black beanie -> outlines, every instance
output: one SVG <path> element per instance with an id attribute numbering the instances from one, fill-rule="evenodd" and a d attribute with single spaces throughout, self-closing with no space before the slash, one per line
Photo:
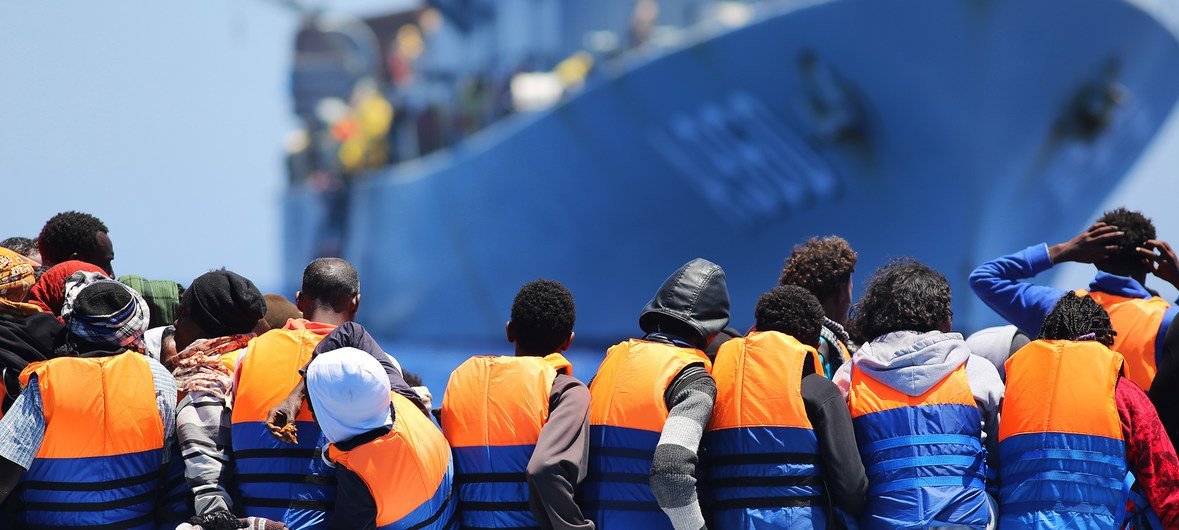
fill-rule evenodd
<path id="1" fill-rule="evenodd" d="M 195 279 L 182 295 L 180 305 L 199 326 L 212 337 L 219 337 L 247 333 L 253 330 L 266 311 L 266 307 L 262 293 L 250 280 L 231 271 L 221 269 L 206 273 Z"/>

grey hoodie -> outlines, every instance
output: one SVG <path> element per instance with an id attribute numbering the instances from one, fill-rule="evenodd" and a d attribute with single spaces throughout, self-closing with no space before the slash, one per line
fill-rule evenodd
<path id="1" fill-rule="evenodd" d="M 843 364 L 835 374 L 834 381 L 846 399 L 850 387 L 851 371 L 853 365 L 876 380 L 910 396 L 920 396 L 964 363 L 968 381 L 982 417 L 983 425 L 983 441 L 987 448 L 989 465 L 997 466 L 998 415 L 1004 392 L 1004 385 L 994 365 L 986 359 L 972 354 L 962 336 L 957 333 L 899 331 L 884 335 L 862 345 L 852 358 L 852 362 Z"/>

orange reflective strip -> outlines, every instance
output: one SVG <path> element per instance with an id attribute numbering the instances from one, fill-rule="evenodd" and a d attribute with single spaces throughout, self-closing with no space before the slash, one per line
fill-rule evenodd
<path id="1" fill-rule="evenodd" d="M 745 337 L 740 337 L 727 341 L 718 352 L 712 374 L 717 386 L 717 398 L 709 430 L 745 427 L 798 427 L 812 429 L 801 394 L 801 382 L 804 363 L 809 361 L 817 365 L 817 353 L 813 348 L 802 344 L 792 337 L 778 332 L 754 332 Z"/>
<path id="2" fill-rule="evenodd" d="M 416 406 L 400 395 L 391 393 L 395 419 L 391 433 L 349 451 L 340 451 L 333 445 L 329 447 L 329 458 L 358 474 L 369 488 L 377 509 L 376 525 L 379 527 L 397 522 L 434 496 L 443 481 L 450 462 L 450 449 L 440 431 Z"/>
<path id="3" fill-rule="evenodd" d="M 549 412 L 549 395 L 557 372 L 547 359 L 534 357 L 478 356 L 469 359 L 452 372 L 443 400 L 441 422 L 445 436 L 453 447 L 535 445 Z"/>
<path id="4" fill-rule="evenodd" d="M 590 424 L 595 425 L 609 425 L 657 432 L 661 431 L 668 415 L 664 393 L 674 378 L 686 367 L 692 364 L 699 364 L 711 371 L 711 364 L 706 355 L 699 350 L 633 339 L 611 347 L 589 387 L 591 395 Z"/>
<path id="5" fill-rule="evenodd" d="M 1116 333 L 1112 349 L 1122 354 L 1125 360 L 1126 376 L 1145 390 L 1149 390 L 1157 372 L 1155 344 L 1160 326 L 1170 304 L 1157 296 L 1147 299 L 1122 297 L 1106 293 L 1076 290 L 1077 296 L 1089 295 L 1109 313 L 1112 325 Z"/>
<path id="6" fill-rule="evenodd" d="M 999 440 L 1023 433 L 1055 432 L 1091 435 L 1124 439 L 1114 393 L 1122 363 L 1121 355 L 1096 342 L 1051 341 L 1037 340 L 1020 349 L 1006 362 L 1007 384 L 1001 411 Z"/>
<path id="7" fill-rule="evenodd" d="M 251 341 L 243 357 L 234 390 L 232 417 L 232 423 L 265 421 L 271 409 L 287 398 L 301 379 L 298 371 L 308 363 L 315 348 L 325 336 L 306 329 L 280 329 L 269 331 Z M 297 417 L 296 421 L 313 421 L 312 416 L 305 402 Z"/>
<path id="8" fill-rule="evenodd" d="M 885 384 L 880 382 L 853 366 L 851 386 L 849 392 L 849 405 L 852 417 L 856 418 L 867 414 L 911 406 L 954 404 L 977 406 L 966 376 L 964 363 L 946 377 L 920 396 L 910 396 Z"/>
<path id="9" fill-rule="evenodd" d="M 22 384 L 27 384 L 32 373 L 37 375 L 46 425 L 45 435 L 37 458 L 76 458 L 121 455 L 163 448 L 163 421 L 155 400 L 154 382 L 148 361 L 138 352 L 126 352 L 112 357 L 81 358 L 65 357 L 30 364 L 21 374 Z"/>

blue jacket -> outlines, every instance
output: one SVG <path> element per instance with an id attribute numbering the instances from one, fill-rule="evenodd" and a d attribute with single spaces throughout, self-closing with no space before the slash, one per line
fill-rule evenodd
<path id="1" fill-rule="evenodd" d="M 982 264 L 971 273 L 969 280 L 971 288 L 984 303 L 1009 322 L 1031 337 L 1037 337 L 1044 318 L 1067 292 L 1061 289 L 1023 282 L 1053 267 L 1047 245 L 1042 243 Z M 1099 271 L 1087 290 L 1125 297 L 1149 298 L 1153 295 L 1140 283 L 1132 278 L 1114 275 Z M 1155 343 L 1156 356 L 1161 354 L 1164 339 L 1176 313 L 1176 308 L 1172 307 L 1163 318 Z"/>

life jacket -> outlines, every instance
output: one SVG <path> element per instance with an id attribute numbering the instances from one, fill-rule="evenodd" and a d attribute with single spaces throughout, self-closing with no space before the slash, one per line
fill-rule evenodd
<path id="1" fill-rule="evenodd" d="M 801 391 L 804 363 L 811 363 L 815 372 L 822 374 L 816 350 L 780 332 L 754 332 L 743 338 L 735 338 L 725 343 L 718 353 L 712 373 L 717 385 L 717 397 L 711 422 L 703 439 L 707 477 L 703 485 L 706 492 L 705 510 L 712 515 L 708 527 L 729 530 L 826 528 L 825 495 L 818 465 L 818 441 L 806 413 Z"/>
<path id="2" fill-rule="evenodd" d="M 105 357 L 67 357 L 32 363 L 20 375 L 22 385 L 28 385 L 32 375 L 36 374 L 46 425 L 44 438 L 32 465 L 23 476 L 18 497 L 16 523 L 36 528 L 98 526 L 140 530 L 153 528 L 164 441 L 164 423 L 157 405 L 151 368 L 146 358 L 135 351 Z"/>
<path id="3" fill-rule="evenodd" d="M 1007 382 L 999 429 L 1001 527 L 1119 529 L 1125 520 L 1128 497 L 1126 450 L 1115 394 L 1117 380 L 1124 365 L 1122 356 L 1097 342 L 1049 341 L 1037 340 L 1022 348 L 1006 362 Z"/>
<path id="4" fill-rule="evenodd" d="M 1171 304 L 1159 297 L 1144 298 L 1124 297 L 1098 291 L 1075 290 L 1077 296 L 1089 295 L 1109 313 L 1112 326 L 1116 333 L 1111 349 L 1121 354 L 1125 359 L 1124 367 L 1127 378 L 1136 383 L 1144 390 L 1149 391 L 1157 371 L 1157 357 L 1159 350 L 1156 345 L 1164 318 Z"/>
<path id="5" fill-rule="evenodd" d="M 848 399 L 857 441 L 869 482 L 868 498 L 865 511 L 860 520 L 860 527 L 868 529 L 921 528 L 937 526 L 955 526 L 984 527 L 991 519 L 986 490 L 986 453 L 981 443 L 981 414 L 973 397 L 964 363 L 920 396 L 910 396 L 875 379 L 853 365 Z"/>
<path id="6" fill-rule="evenodd" d="M 653 455 L 669 413 L 664 394 L 678 374 L 689 365 L 700 365 L 711 371 L 711 364 L 704 352 L 696 349 L 634 339 L 610 347 L 590 386 L 591 401 L 590 420 L 590 457 L 588 473 L 581 489 L 587 516 L 599 530 L 611 528 L 653 530 L 672 529 L 670 521 L 659 507 L 649 485 Z"/>
<path id="7" fill-rule="evenodd" d="M 321 452 L 327 444 L 305 401 L 295 419 L 298 443 L 293 445 L 278 440 L 271 435 L 265 424 L 269 412 L 289 395 L 301 379 L 298 371 L 309 362 L 315 347 L 333 327 L 292 318 L 284 329 L 273 329 L 251 341 L 240 361 L 234 386 L 231 430 L 234 464 L 234 499 L 241 516 L 254 516 L 283 522 L 291 530 L 326 529 L 335 497 L 335 470 L 321 459 Z"/>
<path id="8" fill-rule="evenodd" d="M 543 358 L 533 357 L 483 356 L 471 357 L 452 373 L 443 400 L 441 422 L 444 434 L 452 447 L 462 526 L 482 528 L 535 528 L 539 526 L 529 508 L 529 486 L 527 482 L 527 467 L 549 413 L 549 400 L 554 380 L 558 373 L 571 374 L 571 365 L 560 353 L 555 353 Z"/>
<path id="9" fill-rule="evenodd" d="M 410 400 L 396 393 L 391 393 L 394 421 L 389 433 L 350 450 L 341 450 L 334 445 L 328 445 L 328 459 L 357 474 L 366 485 L 375 503 L 377 513 L 375 523 L 377 530 L 441 530 L 453 528 L 457 504 L 452 502 L 453 478 L 450 449 L 442 433 Z"/>

